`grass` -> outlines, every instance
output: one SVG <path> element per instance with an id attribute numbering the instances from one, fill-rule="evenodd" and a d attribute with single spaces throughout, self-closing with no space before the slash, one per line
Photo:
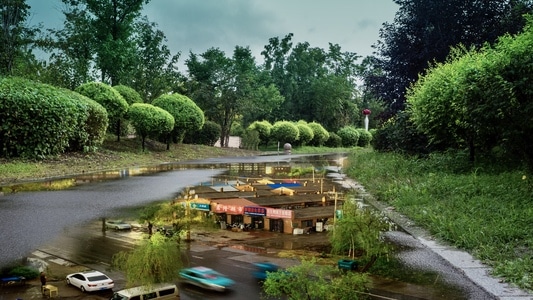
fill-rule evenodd
<path id="1" fill-rule="evenodd" d="M 351 178 L 355 178 L 378 200 L 388 203 L 423 227 L 427 229 L 437 238 L 467 251 L 491 267 L 495 275 L 524 289 L 533 290 L 533 232 L 531 228 L 533 221 L 533 207 L 531 203 L 533 192 L 533 183 L 527 174 L 519 170 L 496 166 L 492 163 L 479 163 L 473 166 L 461 155 L 434 155 L 428 158 L 410 158 L 394 153 L 354 152 L 349 158 L 350 165 L 347 172 Z"/>
<path id="2" fill-rule="evenodd" d="M 145 151 L 142 151 L 140 140 L 134 138 L 130 139 L 121 138 L 118 142 L 115 137 L 109 136 L 101 148 L 95 153 L 69 153 L 47 158 L 42 160 L 9 159 L 0 159 L 0 185 L 15 183 L 53 177 L 60 177 L 70 175 L 125 168 L 130 167 L 151 165 L 174 162 L 182 162 L 190 160 L 228 156 L 248 156 L 261 154 L 261 151 L 251 151 L 242 149 L 213 147 L 201 145 L 171 144 L 170 149 L 166 151 L 166 145 L 151 141 L 147 143 Z"/>

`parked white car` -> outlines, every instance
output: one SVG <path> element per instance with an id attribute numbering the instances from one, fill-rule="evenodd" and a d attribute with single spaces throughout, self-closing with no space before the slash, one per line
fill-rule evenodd
<path id="1" fill-rule="evenodd" d="M 73 273 L 66 276 L 66 281 L 67 285 L 71 285 L 78 288 L 83 292 L 88 292 L 104 290 L 111 289 L 114 287 L 114 281 L 106 275 L 98 271 L 85 271 L 83 272 Z"/>
<path id="2" fill-rule="evenodd" d="M 132 225 L 121 220 L 106 220 L 105 224 L 106 228 L 110 229 L 121 230 L 130 230 L 132 229 Z"/>

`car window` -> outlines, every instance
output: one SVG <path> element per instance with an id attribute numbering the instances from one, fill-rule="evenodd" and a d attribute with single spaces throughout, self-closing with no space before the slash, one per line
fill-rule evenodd
<path id="1" fill-rule="evenodd" d="M 167 289 L 159 291 L 159 295 L 162 296 L 174 294 L 175 290 L 174 288 L 170 289 Z"/>
<path id="2" fill-rule="evenodd" d="M 137 295 L 139 296 L 133 296 L 128 299 L 130 300 L 141 300 L 141 296 Z"/>
<path id="3" fill-rule="evenodd" d="M 143 300 L 156 298 L 157 297 L 157 293 L 156 292 L 152 292 L 152 293 L 143 294 Z"/>
<path id="4" fill-rule="evenodd" d="M 83 280 L 84 282 L 85 278 L 83 275 L 79 274 L 74 274 L 76 275 L 71 276 L 77 279 L 82 280 Z"/>
<path id="5" fill-rule="evenodd" d="M 126 300 L 129 299 L 125 296 L 118 293 L 115 293 L 111 299 L 109 300 Z M 131 299 L 133 299 L 132 297 Z M 138 300 L 140 300 L 139 298 Z"/>
<path id="6" fill-rule="evenodd" d="M 88 277 L 88 280 L 92 282 L 93 281 L 97 281 L 108 280 L 108 277 L 104 275 L 96 275 L 98 276 L 94 276 Z"/>

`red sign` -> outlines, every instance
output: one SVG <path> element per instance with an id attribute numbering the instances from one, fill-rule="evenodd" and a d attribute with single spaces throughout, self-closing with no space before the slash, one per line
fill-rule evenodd
<path id="1" fill-rule="evenodd" d="M 233 205 L 217 204 L 215 208 L 215 213 L 225 213 L 230 214 L 239 215 L 243 214 L 244 210 L 244 207 L 239 205 Z"/>

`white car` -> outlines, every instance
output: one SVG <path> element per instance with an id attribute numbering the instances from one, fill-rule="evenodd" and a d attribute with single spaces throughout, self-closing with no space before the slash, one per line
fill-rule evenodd
<path id="1" fill-rule="evenodd" d="M 120 220 L 107 220 L 105 223 L 106 228 L 110 229 L 121 230 L 131 230 L 132 228 L 131 224 L 124 222 Z"/>
<path id="2" fill-rule="evenodd" d="M 67 285 L 71 285 L 78 288 L 83 292 L 88 292 L 104 290 L 112 289 L 114 286 L 114 281 L 106 275 L 98 271 L 85 271 L 83 272 L 73 273 L 66 276 L 66 281 Z"/>

